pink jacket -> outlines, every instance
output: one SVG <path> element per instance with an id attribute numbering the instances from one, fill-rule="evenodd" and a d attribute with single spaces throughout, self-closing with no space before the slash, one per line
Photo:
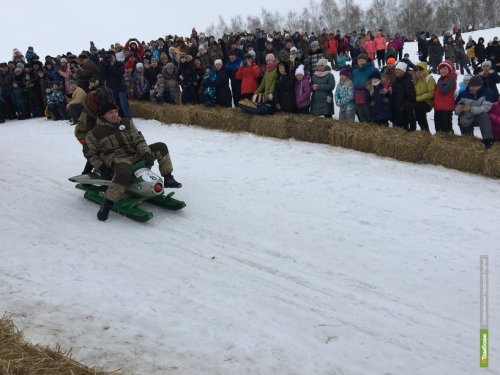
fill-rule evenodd
<path id="1" fill-rule="evenodd" d="M 375 39 L 374 38 L 376 50 L 386 50 L 386 46 L 387 44 L 386 39 L 382 36 L 381 36 L 380 32 L 377 32 Z"/>
<path id="2" fill-rule="evenodd" d="M 493 136 L 494 140 L 499 141 L 500 141 L 500 101 L 498 101 L 493 104 L 489 113 L 489 116 L 491 120 L 492 126 Z"/>
<path id="3" fill-rule="evenodd" d="M 370 39 L 368 40 L 366 40 L 364 44 L 364 48 L 367 55 L 373 60 L 375 55 L 376 51 L 375 41 Z"/>

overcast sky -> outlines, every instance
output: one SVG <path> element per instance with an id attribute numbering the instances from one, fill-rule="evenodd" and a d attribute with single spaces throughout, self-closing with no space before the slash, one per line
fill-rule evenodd
<path id="1" fill-rule="evenodd" d="M 0 27 L 2 42 L 0 61 L 11 60 L 13 48 L 18 48 L 24 55 L 28 47 L 32 45 L 42 61 L 46 55 L 56 55 L 70 51 L 77 54 L 83 50 L 89 50 L 89 40 L 93 40 L 98 48 L 108 48 L 111 43 L 118 42 L 124 44 L 130 36 L 146 41 L 170 34 L 189 35 L 194 25 L 199 32 L 205 30 L 213 21 L 216 25 L 220 13 L 226 21 L 239 14 L 245 19 L 247 15 L 260 15 L 261 7 L 271 11 L 277 10 L 284 15 L 289 10 L 301 11 L 309 1 L 287 0 L 251 0 L 237 1 L 205 0 L 201 1 L 135 0 L 68 0 L 28 1 L 0 0 L 2 11 L 2 20 Z M 371 0 L 355 0 L 359 4 L 370 4 Z"/>

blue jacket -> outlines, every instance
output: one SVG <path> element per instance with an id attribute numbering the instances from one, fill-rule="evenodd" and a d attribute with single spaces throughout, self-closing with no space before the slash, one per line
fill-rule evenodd
<path id="1" fill-rule="evenodd" d="M 369 95 L 370 105 L 370 113 L 371 121 L 375 122 L 382 121 L 389 121 L 392 117 L 392 113 L 390 105 L 391 99 L 389 92 L 384 95 L 381 91 L 384 88 L 382 82 L 378 85 L 373 87 L 374 89 L 373 94 Z"/>

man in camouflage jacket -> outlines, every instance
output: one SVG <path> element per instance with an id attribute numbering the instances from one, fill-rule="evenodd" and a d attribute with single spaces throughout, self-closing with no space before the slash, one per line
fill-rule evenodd
<path id="1" fill-rule="evenodd" d="M 86 134 L 86 142 L 88 149 L 88 159 L 93 166 L 100 171 L 103 177 L 112 177 L 112 182 L 106 192 L 106 201 L 102 204 L 97 216 L 99 220 L 103 221 L 107 219 L 113 204 L 121 198 L 132 178 L 132 166 L 141 160 L 145 161 L 147 167 L 154 165 L 154 160 L 158 160 L 160 172 L 164 179 L 164 187 L 177 188 L 183 186 L 176 181 L 171 174 L 173 169 L 167 146 L 161 142 L 155 143 L 148 146 L 142 134 L 136 128 L 132 120 L 125 118 L 120 118 L 118 114 L 118 108 L 114 102 L 108 102 L 101 105 L 98 114 L 95 127 Z"/>

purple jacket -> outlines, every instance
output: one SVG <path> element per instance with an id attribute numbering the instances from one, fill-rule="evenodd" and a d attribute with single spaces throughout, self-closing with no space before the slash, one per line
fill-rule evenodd
<path id="1" fill-rule="evenodd" d="M 404 45 L 404 38 L 400 36 L 399 36 L 395 38 L 394 41 L 398 49 L 403 49 Z"/>
<path id="2" fill-rule="evenodd" d="M 310 105 L 311 89 L 310 78 L 309 74 L 305 74 L 302 81 L 296 80 L 295 85 L 295 98 L 296 108 L 300 109 Z"/>

